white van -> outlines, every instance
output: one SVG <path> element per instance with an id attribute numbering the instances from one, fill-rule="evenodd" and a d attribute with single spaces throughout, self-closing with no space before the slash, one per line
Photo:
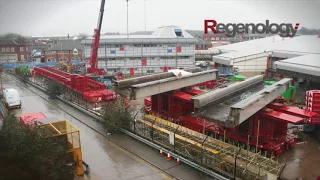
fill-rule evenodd
<path id="1" fill-rule="evenodd" d="M 8 89 L 4 89 L 3 92 L 3 98 L 5 102 L 6 108 L 11 109 L 11 108 L 15 108 L 16 107 L 21 108 L 21 99 L 19 94 L 17 90 L 12 88 Z"/>

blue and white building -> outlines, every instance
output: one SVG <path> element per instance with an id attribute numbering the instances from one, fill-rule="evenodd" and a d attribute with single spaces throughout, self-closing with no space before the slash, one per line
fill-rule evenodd
<path id="1" fill-rule="evenodd" d="M 186 68 L 195 66 L 195 44 L 198 40 L 184 30 L 183 30 L 176 26 L 165 26 L 159 28 L 151 34 L 147 35 L 111 35 L 101 36 L 98 53 L 98 67 L 106 70 L 108 74 L 112 73 L 115 71 L 120 71 L 126 74 L 130 74 L 133 70 L 135 75 L 140 74 L 147 74 L 151 73 L 162 72 L 167 68 Z M 83 55 L 85 60 L 89 62 L 92 42 L 93 38 L 82 40 Z"/>

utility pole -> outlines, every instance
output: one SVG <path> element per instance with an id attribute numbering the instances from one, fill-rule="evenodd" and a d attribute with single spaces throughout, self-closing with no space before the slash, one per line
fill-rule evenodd
<path id="1" fill-rule="evenodd" d="M 130 0 L 126 0 L 127 4 L 127 38 L 129 38 L 129 34 L 128 21 L 128 17 L 129 19 L 128 14 L 128 1 Z"/>
<path id="2" fill-rule="evenodd" d="M 3 84 L 2 77 L 3 67 L 3 63 L 1 66 L 0 78 L 1 84 L 1 98 L 3 98 Z"/>
<path id="3" fill-rule="evenodd" d="M 144 2 L 145 16 L 145 33 L 146 31 L 146 0 Z"/>

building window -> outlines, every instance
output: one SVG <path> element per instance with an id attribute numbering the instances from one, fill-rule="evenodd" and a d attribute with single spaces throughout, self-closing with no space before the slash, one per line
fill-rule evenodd
<path id="1" fill-rule="evenodd" d="M 183 35 L 181 29 L 174 29 L 175 33 L 177 37 L 183 37 Z"/>
<path id="2" fill-rule="evenodd" d="M 2 52 L 5 52 L 6 49 L 4 48 L 6 47 L 2 47 Z"/>
<path id="3" fill-rule="evenodd" d="M 20 47 L 20 52 L 23 52 L 24 50 L 24 48 L 22 47 Z"/>
<path id="4" fill-rule="evenodd" d="M 11 47 L 11 52 L 15 52 L 14 49 L 14 47 Z"/>
<path id="5" fill-rule="evenodd" d="M 6 52 L 10 52 L 10 47 L 7 47 L 6 50 Z"/>
<path id="6" fill-rule="evenodd" d="M 24 55 L 21 55 L 21 61 L 24 61 L 25 60 Z"/>
<path id="7" fill-rule="evenodd" d="M 148 70 L 147 69 L 147 73 L 154 73 L 154 70 L 152 69 Z"/>

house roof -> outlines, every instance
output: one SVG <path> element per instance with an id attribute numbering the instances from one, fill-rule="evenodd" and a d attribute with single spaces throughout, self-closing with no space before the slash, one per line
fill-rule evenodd
<path id="1" fill-rule="evenodd" d="M 309 75 L 320 76 L 320 38 L 316 35 L 302 35 L 291 38 L 282 38 L 278 36 L 270 37 L 254 40 L 237 43 L 213 48 L 214 49 L 218 49 L 225 53 L 212 57 L 213 61 L 219 63 L 227 65 L 231 65 L 238 60 L 245 60 L 249 55 L 251 59 L 254 56 L 267 56 L 268 54 L 274 57 L 285 58 L 289 59 L 279 61 L 275 63 L 277 69 L 280 69 Z"/>
<path id="2" fill-rule="evenodd" d="M 287 51 L 305 52 L 310 53 L 320 53 L 320 48 L 318 48 L 320 44 L 320 39 L 316 36 L 318 35 L 300 35 L 302 36 L 298 36 L 291 38 L 283 38 L 279 36 L 274 36 L 263 38 L 247 41 L 232 44 L 216 47 L 215 48 L 215 49 L 219 49 L 225 52 L 235 52 L 251 50 L 270 51 L 278 50 Z"/>
<path id="3" fill-rule="evenodd" d="M 65 51 L 69 50 L 71 51 L 75 49 L 75 48 L 77 49 L 81 49 L 81 41 L 77 40 L 61 40 L 56 43 L 58 44 L 54 44 L 49 48 L 46 50 L 48 51 L 57 51 L 61 50 Z"/>
<path id="4" fill-rule="evenodd" d="M 121 44 L 126 43 L 126 44 L 131 43 L 176 43 L 180 42 L 189 43 L 193 43 L 197 42 L 197 39 L 196 39 L 186 31 L 182 29 L 177 26 L 169 25 L 171 26 L 166 26 L 160 27 L 150 34 L 137 34 L 129 35 L 129 39 L 126 35 L 104 35 L 100 37 L 100 44 L 113 43 L 117 43 Z M 93 39 L 92 37 L 86 39 L 81 42 L 83 44 L 91 44 Z M 176 31 L 182 32 L 182 36 L 177 36 L 175 32 Z"/>
<path id="5" fill-rule="evenodd" d="M 292 58 L 275 62 L 277 70 L 278 69 L 279 69 L 296 72 L 300 73 L 305 74 L 316 76 L 320 76 L 320 54 L 308 54 L 310 55 L 305 55 Z"/>
<path id="6" fill-rule="evenodd" d="M 14 39 L 0 39 L 0 45 L 21 45 Z"/>
<path id="7" fill-rule="evenodd" d="M 219 61 L 219 63 L 223 59 L 224 64 L 228 65 L 232 61 L 236 59 L 254 55 L 255 54 L 268 53 L 268 52 L 272 53 L 272 56 L 286 58 L 296 57 L 298 56 L 310 54 L 320 54 L 320 39 L 315 35 L 301 35 L 303 36 L 298 36 L 291 38 L 283 38 L 279 36 L 275 36 L 269 37 L 248 41 L 226 45 L 212 48 L 213 49 L 218 49 L 224 53 L 213 57 L 213 62 Z"/>

